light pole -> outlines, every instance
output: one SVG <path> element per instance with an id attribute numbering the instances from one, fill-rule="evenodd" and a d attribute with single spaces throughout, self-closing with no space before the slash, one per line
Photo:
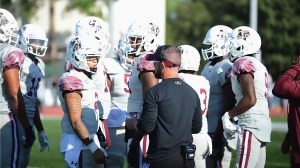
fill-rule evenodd
<path id="1" fill-rule="evenodd" d="M 258 9 L 257 11 L 258 7 L 257 0 L 250 0 L 250 27 L 257 31 L 257 19 L 258 19 L 257 15 L 258 11 L 257 13 Z M 260 61 L 261 63 L 261 50 L 259 50 L 259 53 L 255 54 L 254 53 L 254 57 Z"/>

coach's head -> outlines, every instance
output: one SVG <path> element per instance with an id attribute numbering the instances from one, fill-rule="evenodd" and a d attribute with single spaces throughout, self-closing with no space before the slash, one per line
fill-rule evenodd
<path id="1" fill-rule="evenodd" d="M 181 58 L 181 52 L 179 48 L 177 46 L 173 45 L 164 45 L 159 47 L 158 47 L 155 53 L 156 57 L 155 66 L 155 70 L 154 74 L 156 78 L 160 79 L 173 78 L 177 78 L 178 76 L 178 72 L 180 64 Z"/>

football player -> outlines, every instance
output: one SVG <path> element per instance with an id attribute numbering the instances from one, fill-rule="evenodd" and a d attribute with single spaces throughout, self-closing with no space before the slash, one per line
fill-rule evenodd
<path id="1" fill-rule="evenodd" d="M 159 33 L 159 27 L 151 22 L 133 22 L 129 27 L 126 34 L 125 39 L 126 46 L 129 46 L 129 49 L 125 51 L 126 62 L 132 66 L 132 73 L 129 79 L 129 87 L 131 92 L 129 96 L 128 101 L 127 112 L 133 117 L 139 119 L 141 113 L 143 108 L 143 95 L 149 88 L 153 86 L 159 82 L 155 77 L 153 73 L 155 69 L 154 64 L 154 59 L 153 54 L 156 49 L 158 45 L 157 40 Z M 146 135 L 141 142 L 141 153 L 143 156 L 140 155 L 140 159 L 139 164 L 141 167 L 143 163 L 142 160 L 146 158 L 146 152 L 148 141 Z M 126 130 L 125 140 L 131 139 L 133 135 L 133 131 Z M 127 143 L 130 144 L 130 142 Z"/>
<path id="2" fill-rule="evenodd" d="M 261 46 L 261 39 L 259 34 L 252 28 L 245 26 L 241 26 L 234 29 L 230 36 L 230 59 L 233 63 L 232 70 L 232 75 L 231 79 L 232 87 L 237 102 L 234 108 L 225 113 L 222 117 L 222 121 L 225 134 L 231 135 L 238 131 L 237 154 L 236 167 L 252 167 L 263 168 L 265 164 L 266 154 L 266 143 L 270 141 L 270 136 L 272 128 L 272 124 L 269 115 L 269 111 L 267 98 L 268 86 L 267 87 L 268 73 L 266 67 L 252 55 L 258 52 Z M 230 119 L 236 117 L 238 118 L 238 125 L 233 124 Z"/>
<path id="3" fill-rule="evenodd" d="M 107 152 L 110 158 L 107 161 L 107 167 L 118 167 L 122 168 L 124 164 L 124 159 L 126 155 L 127 143 L 124 142 L 125 136 L 125 119 L 129 117 L 129 115 L 127 112 L 127 107 L 128 99 L 130 92 L 128 85 L 129 78 L 131 73 L 132 66 L 127 63 L 125 55 L 126 45 L 123 41 L 122 35 L 121 36 L 118 47 L 117 57 L 108 57 L 103 59 L 104 66 L 107 72 L 108 82 L 110 90 L 111 96 L 111 109 L 107 121 L 108 126 L 110 134 L 111 142 L 111 147 Z"/>
<path id="4" fill-rule="evenodd" d="M 25 167 L 19 161 L 22 156 L 19 151 L 21 145 L 28 148 L 34 143 L 35 137 L 32 127 L 30 124 L 26 115 L 24 100 L 21 92 L 20 85 L 19 73 L 24 61 L 25 57 L 23 52 L 15 46 L 18 41 L 18 26 L 16 20 L 12 14 L 8 11 L 4 9 L 0 8 L 0 59 L 1 57 L 0 66 L 1 72 L 0 79 L 0 85 L 1 83 L 0 92 L 0 139 L 0 167 Z M 20 137 L 18 133 L 20 131 L 25 131 L 25 137 Z"/>
<path id="5" fill-rule="evenodd" d="M 209 96 L 210 88 L 209 81 L 205 77 L 197 75 L 196 74 L 199 69 L 201 57 L 197 49 L 190 45 L 182 45 L 178 47 L 181 51 L 181 64 L 179 68 L 179 77 L 184 81 L 190 85 L 198 94 L 200 101 L 202 113 L 202 127 L 200 133 L 197 134 L 193 134 L 193 142 L 196 146 L 195 161 L 195 168 L 201 168 L 206 167 L 206 163 L 205 159 L 212 151 L 212 143 L 211 139 L 208 134 L 207 113 L 209 101 Z"/>
<path id="6" fill-rule="evenodd" d="M 19 48 L 24 52 L 25 56 L 24 62 L 22 68 L 20 72 L 20 85 L 22 93 L 24 98 L 26 113 L 32 128 L 36 127 L 40 144 L 40 151 L 43 151 L 47 146 L 50 152 L 50 148 L 47 136 L 46 135 L 40 118 L 38 102 L 37 96 L 37 92 L 40 84 L 40 82 L 45 75 L 45 65 L 43 61 L 40 57 L 42 57 L 46 54 L 48 39 L 44 30 L 40 26 L 33 24 L 25 24 L 19 31 L 19 40 L 17 46 Z M 21 152 L 23 157 L 19 160 L 22 162 L 22 165 L 28 165 L 30 156 L 31 148 L 21 148 Z M 18 133 L 22 136 L 26 133 L 22 131 Z"/>
<path id="7" fill-rule="evenodd" d="M 229 52 L 228 46 L 229 44 L 228 38 L 230 33 L 232 32 L 232 29 L 227 26 L 221 25 L 216 25 L 208 30 L 204 39 L 202 43 L 209 47 L 207 48 L 202 48 L 202 55 L 204 60 L 208 60 L 201 73 L 210 83 L 210 92 L 208 108 L 208 114 L 207 118 L 208 122 L 208 133 L 212 140 L 213 145 L 213 149 L 212 154 L 207 157 L 207 167 L 220 167 L 229 168 L 231 160 L 231 151 L 236 148 L 236 139 L 232 137 L 228 140 L 223 138 L 223 132 L 221 120 L 222 115 L 227 111 L 234 107 L 235 99 L 231 87 L 230 72 L 232 65 L 229 59 L 226 58 Z"/>
<path id="8" fill-rule="evenodd" d="M 99 100 L 98 103 L 100 118 L 99 124 L 100 128 L 97 134 L 101 143 L 102 147 L 107 149 L 111 146 L 110 137 L 106 121 L 110 111 L 111 99 L 109 90 L 107 82 L 107 74 L 105 68 L 103 64 L 102 58 L 101 57 L 98 64 L 97 71 L 92 75 L 97 87 L 97 96 Z M 103 20 L 97 17 L 93 16 L 88 16 L 81 19 L 77 22 L 75 26 L 75 30 L 74 34 L 75 36 L 84 35 L 94 36 L 98 40 L 98 44 L 101 49 L 103 53 L 103 58 L 110 48 L 110 42 L 109 44 L 110 36 L 108 26 Z M 70 64 L 66 60 L 67 68 Z"/>
<path id="9" fill-rule="evenodd" d="M 105 164 L 107 155 L 106 150 L 100 146 L 98 138 L 96 134 L 99 128 L 99 116 L 97 88 L 93 79 L 92 76 L 97 70 L 97 65 L 100 59 L 103 55 L 102 48 L 99 47 L 98 40 L 93 36 L 86 35 L 84 36 L 76 36 L 68 43 L 67 50 L 67 54 L 68 60 L 74 68 L 62 74 L 58 82 L 59 92 L 59 97 L 62 109 L 64 113 L 61 124 L 62 128 L 62 135 L 60 145 L 60 149 L 68 166 L 71 167 L 101 167 L 101 164 Z"/>

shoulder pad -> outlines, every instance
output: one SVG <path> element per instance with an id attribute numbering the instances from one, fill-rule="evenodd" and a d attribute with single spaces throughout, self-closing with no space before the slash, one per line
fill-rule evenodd
<path id="1" fill-rule="evenodd" d="M 16 68 L 20 68 L 24 62 L 25 57 L 24 53 L 20 50 L 15 50 L 11 52 L 5 57 L 3 66 L 5 70 L 6 69 L 9 69 L 14 67 Z"/>
<path id="2" fill-rule="evenodd" d="M 239 75 L 247 73 L 250 73 L 253 77 L 255 70 L 256 72 L 256 69 L 253 62 L 249 59 L 245 57 L 244 57 L 237 59 L 234 63 L 232 69 L 232 73 L 238 76 Z"/>
<path id="3" fill-rule="evenodd" d="M 148 54 L 143 57 L 141 57 L 137 64 L 137 70 L 142 72 L 145 71 L 153 71 L 155 70 L 154 61 L 156 58 L 157 57 L 153 54 Z"/>
<path id="4" fill-rule="evenodd" d="M 61 91 L 68 91 L 83 90 L 83 82 L 78 77 L 69 75 L 63 75 L 59 80 L 58 86 Z"/>

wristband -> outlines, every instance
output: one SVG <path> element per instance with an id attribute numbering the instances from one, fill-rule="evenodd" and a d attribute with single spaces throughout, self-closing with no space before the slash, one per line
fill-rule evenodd
<path id="1" fill-rule="evenodd" d="M 92 139 L 89 137 L 86 138 L 81 141 L 87 146 L 91 144 L 93 141 L 94 143 L 93 139 Z"/>
<path id="2" fill-rule="evenodd" d="M 98 147 L 95 142 L 93 142 L 89 144 L 88 147 L 93 154 L 98 148 Z"/>

